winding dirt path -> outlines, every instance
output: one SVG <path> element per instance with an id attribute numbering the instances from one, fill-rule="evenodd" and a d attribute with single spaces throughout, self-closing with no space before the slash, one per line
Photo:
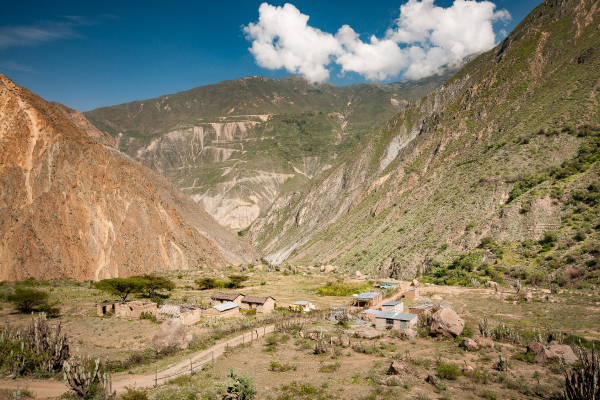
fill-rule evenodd
<path id="1" fill-rule="evenodd" d="M 190 358 L 194 371 L 198 370 L 204 364 L 212 361 L 213 357 L 216 358 L 224 354 L 228 346 L 234 346 L 254 340 L 274 331 L 275 325 L 270 325 L 243 334 L 213 346 L 194 355 L 185 360 L 158 371 L 158 380 L 156 373 L 145 375 L 125 375 L 121 377 L 113 378 L 112 387 L 119 394 L 126 392 L 128 388 L 154 388 L 156 381 L 159 385 L 173 378 L 177 375 L 185 374 L 190 372 Z M 19 379 L 14 380 L 4 378 L 0 380 L 0 389 L 26 389 L 34 393 L 34 397 L 40 399 L 58 397 L 69 390 L 62 381 Z"/>

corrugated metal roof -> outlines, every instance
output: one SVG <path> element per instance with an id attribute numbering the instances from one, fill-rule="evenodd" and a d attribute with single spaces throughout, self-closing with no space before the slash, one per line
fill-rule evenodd
<path id="1" fill-rule="evenodd" d="M 414 289 L 407 289 L 406 292 L 415 291 L 418 289 L 416 288 L 412 288 Z"/>
<path id="2" fill-rule="evenodd" d="M 375 317 L 377 318 L 390 319 L 404 321 L 410 321 L 419 316 L 415 314 L 404 313 L 386 312 L 381 312 Z"/>
<path id="3" fill-rule="evenodd" d="M 237 307 L 239 307 L 238 304 L 231 302 L 227 302 L 217 305 L 216 304 L 213 308 L 220 312 L 228 311 Z"/>
<path id="4" fill-rule="evenodd" d="M 381 282 L 378 284 L 383 285 L 398 285 L 398 283 L 392 282 Z"/>
<path id="5" fill-rule="evenodd" d="M 311 302 L 309 301 L 298 301 L 293 304 L 295 305 L 307 305 Z"/>
<path id="6" fill-rule="evenodd" d="M 373 314 L 377 315 L 382 312 L 377 310 L 371 309 L 370 309 L 363 311 L 362 314 Z"/>
<path id="7" fill-rule="evenodd" d="M 379 292 L 366 292 L 354 296 L 355 298 L 362 299 L 372 299 L 382 294 Z"/>
<path id="8" fill-rule="evenodd" d="M 403 303 L 402 301 L 391 301 L 389 302 L 385 303 L 381 306 L 393 306 Z"/>

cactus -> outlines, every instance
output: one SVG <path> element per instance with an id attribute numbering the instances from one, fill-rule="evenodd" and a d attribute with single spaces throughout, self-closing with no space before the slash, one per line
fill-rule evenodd
<path id="1" fill-rule="evenodd" d="M 575 350 L 581 363 L 574 366 L 569 373 L 564 363 L 560 359 L 560 363 L 565 379 L 565 398 L 571 400 L 584 400 L 591 399 L 593 400 L 600 399 L 600 358 L 594 346 L 589 352 L 580 345 Z"/>
<path id="2" fill-rule="evenodd" d="M 478 279 L 473 277 L 471 277 L 471 285 L 474 287 L 480 287 L 480 283 Z"/>
<path id="3" fill-rule="evenodd" d="M 93 384 L 99 382 L 99 377 L 100 359 L 96 359 L 93 363 L 89 357 L 75 357 L 70 360 L 65 361 L 63 365 L 63 372 L 65 384 L 68 388 L 74 391 L 81 397 L 85 397 L 92 387 Z"/>

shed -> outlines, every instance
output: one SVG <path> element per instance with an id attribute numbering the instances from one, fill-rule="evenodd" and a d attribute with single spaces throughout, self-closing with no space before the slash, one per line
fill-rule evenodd
<path id="1" fill-rule="evenodd" d="M 216 305 L 203 311 L 203 315 L 212 317 L 223 318 L 234 317 L 239 315 L 239 311 L 240 307 L 239 305 L 233 302 L 227 302 L 220 304 Z"/>
<path id="2" fill-rule="evenodd" d="M 431 304 L 423 304 L 415 306 L 409 307 L 409 312 L 413 314 L 418 314 L 416 315 L 431 313 L 436 307 L 435 305 Z"/>
<path id="3" fill-rule="evenodd" d="M 375 325 L 376 329 L 380 330 L 391 329 L 395 329 L 397 330 L 411 328 L 416 328 L 418 320 L 418 316 L 415 314 L 403 313 L 385 312 L 381 312 L 376 316 Z"/>
<path id="4" fill-rule="evenodd" d="M 211 304 L 216 305 L 225 303 L 229 302 L 233 302 L 241 306 L 241 301 L 244 297 L 244 295 L 240 293 L 232 292 L 216 292 L 211 295 Z"/>
<path id="5" fill-rule="evenodd" d="M 185 305 L 174 303 L 166 303 L 160 307 L 158 313 L 167 318 L 180 318 L 184 325 L 191 325 L 200 321 L 202 314 L 204 306 L 190 305 Z"/>
<path id="6" fill-rule="evenodd" d="M 404 292 L 404 297 L 408 299 L 419 299 L 419 289 L 417 288 L 412 288 L 414 289 L 409 289 Z"/>
<path id="7" fill-rule="evenodd" d="M 156 315 L 158 310 L 157 303 L 138 301 L 132 301 L 128 302 L 106 302 L 97 304 L 97 316 L 103 316 L 112 314 L 118 317 L 139 319 L 142 312 L 147 312 Z"/>
<path id="8" fill-rule="evenodd" d="M 246 295 L 241 301 L 241 308 L 249 310 L 256 309 L 258 313 L 266 314 L 274 311 L 275 299 L 270 296 L 264 297 L 255 296 L 251 295 Z"/>
<path id="9" fill-rule="evenodd" d="M 357 295 L 353 295 L 353 305 L 360 307 L 373 307 L 378 305 L 383 299 L 383 294 L 380 292 L 365 292 Z"/>
<path id="10" fill-rule="evenodd" d="M 289 307 L 293 310 L 308 312 L 312 310 L 316 310 L 314 304 L 310 301 L 298 301 Z"/>
<path id="11" fill-rule="evenodd" d="M 381 289 L 385 289 L 394 288 L 398 286 L 398 283 L 392 282 L 381 282 L 380 281 L 379 286 Z"/>
<path id="12" fill-rule="evenodd" d="M 391 312 L 395 312 L 400 313 L 404 311 L 404 303 L 401 301 L 390 301 L 383 304 L 382 305 L 382 311 Z"/>
<path id="13" fill-rule="evenodd" d="M 368 309 L 362 312 L 361 313 L 361 319 L 365 321 L 374 322 L 376 317 L 381 311 L 376 310 L 372 309 Z"/>

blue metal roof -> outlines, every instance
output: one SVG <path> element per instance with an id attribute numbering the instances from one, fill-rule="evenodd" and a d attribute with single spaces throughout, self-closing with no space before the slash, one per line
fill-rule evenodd
<path id="1" fill-rule="evenodd" d="M 221 304 L 213 306 L 213 308 L 220 312 L 222 312 L 233 309 L 240 306 L 238 304 L 231 302 L 226 302 Z"/>
<path id="2" fill-rule="evenodd" d="M 381 312 L 375 317 L 377 318 L 390 319 L 404 321 L 410 321 L 419 316 L 415 314 L 404 313 L 386 312 Z"/>
<path id="3" fill-rule="evenodd" d="M 391 301 L 389 302 L 385 303 L 381 306 L 393 306 L 403 303 L 402 301 Z"/>
<path id="4" fill-rule="evenodd" d="M 354 298 L 363 299 L 372 299 L 382 294 L 379 292 L 366 292 L 358 295 L 354 295 Z"/>
<path id="5" fill-rule="evenodd" d="M 307 305 L 311 302 L 309 301 L 298 301 L 293 304 L 295 305 Z"/>

